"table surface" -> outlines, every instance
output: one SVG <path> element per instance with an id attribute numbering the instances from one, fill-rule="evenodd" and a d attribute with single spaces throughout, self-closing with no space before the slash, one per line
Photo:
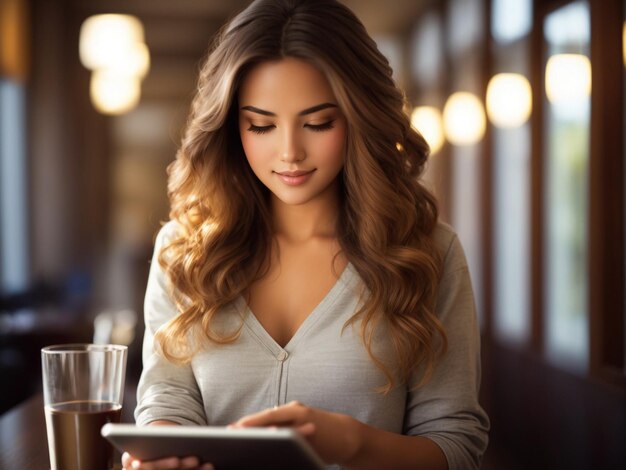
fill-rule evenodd
<path id="1" fill-rule="evenodd" d="M 42 394 L 37 394 L 0 416 L 0 469 L 13 469 L 46 470 L 50 469 L 45 420 Z M 134 386 L 128 386 L 125 390 L 125 396 L 122 414 L 122 422 L 134 422 L 133 413 L 136 401 L 136 390 Z M 116 454 L 115 462 L 119 462 L 119 454 Z M 121 468 L 118 464 L 115 468 Z"/>

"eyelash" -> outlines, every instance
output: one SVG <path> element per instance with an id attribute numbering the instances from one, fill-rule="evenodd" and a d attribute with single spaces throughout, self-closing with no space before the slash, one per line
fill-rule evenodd
<path id="1" fill-rule="evenodd" d="M 334 119 L 325 123 L 318 125 L 308 124 L 304 126 L 315 132 L 321 132 L 332 129 L 335 126 L 333 125 Z M 256 134 L 264 134 L 268 132 L 275 127 L 274 125 L 264 126 L 256 126 L 251 124 L 248 130 Z"/>
<path id="2" fill-rule="evenodd" d="M 305 125 L 310 129 L 315 132 L 320 132 L 332 129 L 334 127 L 333 124 L 334 120 L 332 120 L 325 123 L 318 125 Z"/>
<path id="3" fill-rule="evenodd" d="M 260 126 L 250 125 L 250 126 L 247 131 L 250 131 L 256 134 L 264 134 L 268 132 L 274 127 L 273 125 L 267 126 Z"/>

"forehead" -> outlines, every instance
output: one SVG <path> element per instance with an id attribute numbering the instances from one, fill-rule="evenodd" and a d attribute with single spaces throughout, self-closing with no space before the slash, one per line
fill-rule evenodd
<path id="1" fill-rule="evenodd" d="M 337 103 L 329 82 L 325 76 L 318 68 L 306 61 L 294 58 L 286 58 L 281 60 L 264 62 L 256 65 L 245 75 L 239 88 L 238 96 L 240 106 L 252 105 L 275 112 L 276 108 L 287 108 L 292 107 L 299 110 L 324 102 Z"/>

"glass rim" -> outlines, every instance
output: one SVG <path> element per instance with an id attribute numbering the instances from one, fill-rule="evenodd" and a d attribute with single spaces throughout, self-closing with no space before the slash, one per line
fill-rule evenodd
<path id="1" fill-rule="evenodd" d="M 70 343 L 68 344 L 61 344 L 46 346 L 41 349 L 42 354 L 56 354 L 81 353 L 85 354 L 90 353 L 118 352 L 127 351 L 128 347 L 124 345 L 112 344 L 75 343 Z"/>

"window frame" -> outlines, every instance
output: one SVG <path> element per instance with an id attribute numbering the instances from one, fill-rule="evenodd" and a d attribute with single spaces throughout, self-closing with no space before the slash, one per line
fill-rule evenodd
<path id="1" fill-rule="evenodd" d="M 622 0 L 610 0 L 602 2 L 590 2 L 592 73 L 591 148 L 590 173 L 590 217 L 589 230 L 590 270 L 589 274 L 590 290 L 589 314 L 590 334 L 590 375 L 607 382 L 626 387 L 626 372 L 624 368 L 624 261 L 624 146 L 622 133 L 624 118 L 624 94 L 623 90 L 624 68 L 622 49 L 622 22 L 618 23 L 613 19 L 624 18 L 624 9 Z"/>

